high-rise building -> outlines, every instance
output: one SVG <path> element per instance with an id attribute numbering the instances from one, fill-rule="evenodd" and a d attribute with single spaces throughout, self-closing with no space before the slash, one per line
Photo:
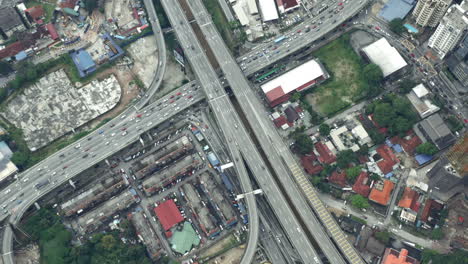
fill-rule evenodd
<path id="1" fill-rule="evenodd" d="M 464 37 L 460 42 L 458 46 L 454 51 L 451 56 L 447 57 L 446 63 L 449 69 L 462 84 L 466 87 L 468 87 L 468 33 L 465 33 Z"/>
<path id="2" fill-rule="evenodd" d="M 439 22 L 450 5 L 453 0 L 419 0 L 412 14 L 416 21 L 416 24 L 423 27 L 427 26 L 431 27 L 435 27 Z"/>
<path id="3" fill-rule="evenodd" d="M 457 44 L 462 37 L 466 30 L 468 26 L 468 17 L 466 16 L 466 12 L 468 9 L 468 5 L 465 1 L 460 4 L 462 5 L 455 4 L 450 7 L 445 15 L 442 19 L 439 25 L 434 33 L 429 40 L 428 46 L 434 49 L 440 58 L 444 58 L 446 54 L 452 50 Z"/>
<path id="4" fill-rule="evenodd" d="M 466 133 L 445 155 L 441 156 L 438 162 L 434 166 L 434 167 L 427 172 L 427 176 L 429 179 L 428 187 L 432 190 L 432 194 L 437 198 L 445 201 L 457 193 L 463 191 L 468 184 L 468 133 Z"/>

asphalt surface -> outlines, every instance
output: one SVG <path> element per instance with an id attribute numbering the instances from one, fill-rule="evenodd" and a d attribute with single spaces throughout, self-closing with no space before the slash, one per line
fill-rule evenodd
<path id="1" fill-rule="evenodd" d="M 136 109 L 140 109 L 147 105 L 149 101 L 154 95 L 158 90 L 162 82 L 165 73 L 166 67 L 166 61 L 167 57 L 166 52 L 166 48 L 163 33 L 160 26 L 154 6 L 152 0 L 144 0 L 149 19 L 156 39 L 157 48 L 158 52 L 158 64 L 156 72 L 154 77 L 147 91 L 136 105 Z"/>
<path id="2" fill-rule="evenodd" d="M 320 14 L 312 18 L 305 19 L 302 23 L 292 28 L 289 32 L 284 34 L 287 39 L 277 44 L 273 40 L 268 43 L 257 45 L 255 49 L 237 58 L 237 61 L 240 65 L 245 75 L 248 76 L 286 57 L 318 40 L 356 14 L 368 3 L 368 0 L 350 0 L 340 6 L 335 1 L 335 5 L 330 7 Z M 337 14 L 329 13 L 330 9 L 342 7 L 344 8 Z M 307 32 L 307 25 L 311 30 Z M 280 34 L 274 38 L 279 38 Z M 320 20 L 322 23 L 318 24 Z"/>
<path id="3" fill-rule="evenodd" d="M 141 134 L 171 118 L 198 102 L 204 99 L 204 95 L 195 82 L 191 82 L 137 112 L 132 108 L 84 138 L 52 155 L 38 164 L 18 175 L 18 179 L 0 192 L 0 202 L 2 206 L 1 221 L 11 215 L 9 221 L 13 226 L 17 224 L 26 210 L 41 197 L 75 176 L 137 140 Z M 14 263 L 11 254 L 12 250 L 11 229 L 6 229 L 3 238 L 3 258 L 5 263 Z M 50 183 L 38 190 L 34 185 L 47 179 Z"/>

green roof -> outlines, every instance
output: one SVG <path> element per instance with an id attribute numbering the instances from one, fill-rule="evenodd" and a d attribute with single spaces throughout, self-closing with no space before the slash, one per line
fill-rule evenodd
<path id="1" fill-rule="evenodd" d="M 184 222 L 183 229 L 180 231 L 176 231 L 174 232 L 172 237 L 171 237 L 170 241 L 172 245 L 172 249 L 176 252 L 181 254 L 185 254 L 191 250 L 193 246 L 198 246 L 200 242 L 198 235 L 189 222 Z"/>

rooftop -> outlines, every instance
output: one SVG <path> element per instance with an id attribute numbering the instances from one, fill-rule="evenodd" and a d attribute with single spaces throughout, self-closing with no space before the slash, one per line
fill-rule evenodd
<path id="1" fill-rule="evenodd" d="M 369 178 L 368 173 L 364 171 L 361 171 L 361 172 L 357 178 L 352 188 L 352 190 L 358 194 L 359 194 L 364 197 L 368 197 L 370 192 L 370 185 L 369 185 L 371 181 Z"/>
<path id="2" fill-rule="evenodd" d="M 377 153 L 381 156 L 382 160 L 378 161 L 377 164 L 379 168 L 382 172 L 383 174 L 387 174 L 393 171 L 394 166 L 399 163 L 399 159 L 396 156 L 391 149 L 391 148 L 384 144 L 383 144 L 376 149 Z"/>
<path id="3" fill-rule="evenodd" d="M 176 252 L 183 255 L 184 254 L 190 251 L 194 246 L 198 246 L 200 242 L 200 240 L 196 232 L 192 226 L 190 222 L 184 222 L 184 224 L 182 230 L 174 232 L 170 240 L 172 249 Z"/>
<path id="4" fill-rule="evenodd" d="M 391 193 L 394 187 L 394 183 L 388 180 L 384 180 L 383 183 L 379 183 L 374 185 L 374 187 L 371 191 L 369 197 L 370 200 L 377 203 L 385 206 L 388 205 L 390 198 Z"/>
<path id="5" fill-rule="evenodd" d="M 317 162 L 317 158 L 314 153 L 313 155 L 305 156 L 301 157 L 301 163 L 305 170 L 308 174 L 312 175 L 320 173 L 323 169 L 323 167 Z"/>
<path id="6" fill-rule="evenodd" d="M 340 172 L 335 171 L 328 177 L 328 181 L 342 188 L 346 187 L 347 186 L 346 177 L 346 172 L 343 170 Z"/>
<path id="7" fill-rule="evenodd" d="M 406 66 L 407 64 L 406 62 L 396 49 L 390 45 L 388 41 L 384 38 L 382 38 L 377 41 L 363 48 L 363 51 L 367 56 L 371 62 L 377 65 L 381 68 L 384 78 L 395 72 Z"/>
<path id="8" fill-rule="evenodd" d="M 5 8 L 0 8 L 0 28 L 5 32 L 10 30 L 20 25 L 24 25 L 20 17 L 15 8 L 11 7 L 3 7 Z"/>
<path id="9" fill-rule="evenodd" d="M 402 249 L 400 253 L 396 250 L 391 248 L 387 248 L 385 251 L 384 255 L 381 262 L 383 264 L 419 264 L 419 261 L 416 260 L 408 255 L 408 250 L 404 249 Z"/>
<path id="10" fill-rule="evenodd" d="M 406 186 L 403 194 L 398 204 L 399 207 L 410 209 L 416 212 L 418 211 L 419 207 L 418 201 L 419 195 L 417 192 Z"/>
<path id="11" fill-rule="evenodd" d="M 415 0 L 389 0 L 384 6 L 381 10 L 379 14 L 379 16 L 386 20 L 388 22 L 392 21 L 394 19 L 398 18 L 403 19 L 410 11 L 414 6 L 416 2 Z"/>
<path id="12" fill-rule="evenodd" d="M 423 130 L 423 133 L 427 140 L 432 141 L 439 149 L 443 149 L 449 146 L 454 143 L 456 139 L 452 133 L 439 114 L 434 114 L 424 119 L 418 123 L 418 128 Z"/>
<path id="13" fill-rule="evenodd" d="M 261 11 L 262 17 L 264 22 L 278 19 L 279 18 L 278 14 L 274 0 L 259 0 L 259 6 Z"/>
<path id="14" fill-rule="evenodd" d="M 164 202 L 154 209 L 155 213 L 164 229 L 166 231 L 170 230 L 173 226 L 183 221 L 184 219 L 180 213 L 173 199 Z"/>
<path id="15" fill-rule="evenodd" d="M 321 142 L 318 142 L 314 145 L 316 150 L 318 154 L 318 159 L 321 163 L 330 164 L 336 161 L 336 157 L 330 150 L 326 145 Z"/>

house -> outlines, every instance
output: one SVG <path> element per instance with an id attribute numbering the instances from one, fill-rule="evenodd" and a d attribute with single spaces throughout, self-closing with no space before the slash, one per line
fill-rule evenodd
<path id="1" fill-rule="evenodd" d="M 359 194 L 364 197 L 368 197 L 371 189 L 370 188 L 370 183 L 371 181 L 367 172 L 363 171 L 361 171 L 361 172 L 357 178 L 352 188 L 352 189 L 355 193 Z"/>
<path id="2" fill-rule="evenodd" d="M 393 137 L 390 139 L 391 143 L 400 145 L 403 149 L 406 154 L 410 155 L 414 155 L 414 154 L 416 147 L 422 144 L 422 140 L 415 134 L 413 130 L 409 130 L 404 138 L 402 138 L 398 136 Z"/>
<path id="3" fill-rule="evenodd" d="M 298 113 L 290 104 L 284 111 L 285 114 L 287 119 L 288 123 L 293 123 L 299 119 L 300 119 L 300 117 Z"/>
<path id="4" fill-rule="evenodd" d="M 381 145 L 376 149 L 377 155 L 373 155 L 375 162 L 376 160 L 377 165 L 383 174 L 386 175 L 391 172 L 398 166 L 399 162 L 399 160 L 388 145 Z"/>
<path id="5" fill-rule="evenodd" d="M 42 24 L 43 22 L 42 18 L 44 17 L 44 11 L 42 6 L 38 5 L 39 6 L 34 6 L 29 8 L 24 11 L 26 16 L 30 23 L 33 23 Z"/>
<path id="6" fill-rule="evenodd" d="M 370 193 L 368 199 L 378 204 L 385 206 L 387 206 L 389 202 L 391 197 L 391 193 L 394 187 L 394 183 L 388 180 L 385 180 L 375 183 Z"/>
<path id="7" fill-rule="evenodd" d="M 418 200 L 419 198 L 419 194 L 415 191 L 408 187 L 406 187 L 402 196 L 397 206 L 402 208 L 400 216 L 401 219 L 405 221 L 413 223 L 416 221 L 417 213 L 418 213 L 420 204 Z"/>
<path id="8" fill-rule="evenodd" d="M 346 179 L 346 172 L 343 170 L 339 172 L 338 171 L 334 171 L 328 178 L 328 181 L 333 185 L 337 187 L 342 188 L 346 187 L 348 185 Z"/>
<path id="9" fill-rule="evenodd" d="M 436 226 L 434 225 L 438 223 L 438 219 L 440 218 L 439 212 L 443 209 L 444 205 L 440 203 L 433 199 L 427 199 L 421 214 L 420 220 L 425 223 L 431 226 Z"/>
<path id="10" fill-rule="evenodd" d="M 318 142 L 314 144 L 314 145 L 318 160 L 322 163 L 325 164 L 331 164 L 335 162 L 336 162 L 336 157 L 326 145 L 321 142 Z"/>
<path id="11" fill-rule="evenodd" d="M 387 248 L 382 259 L 381 264 L 417 264 L 421 263 L 412 257 L 408 256 L 408 250 L 406 249 L 402 249 L 400 253 L 396 250 L 392 248 Z"/>
<path id="12" fill-rule="evenodd" d="M 323 168 L 318 161 L 317 157 L 314 153 L 310 153 L 312 154 L 301 157 L 301 163 L 305 170 L 308 174 L 313 175 L 320 173 L 323 169 Z"/>
<path id="13" fill-rule="evenodd" d="M 451 145 L 456 141 L 456 137 L 452 133 L 439 114 L 434 114 L 416 124 L 414 128 L 415 132 L 422 138 L 432 143 L 440 150 L 447 148 Z"/>
<path id="14" fill-rule="evenodd" d="M 420 84 L 413 88 L 411 92 L 406 95 L 416 111 L 417 111 L 421 118 L 425 118 L 436 112 L 440 110 L 440 108 L 434 105 L 431 101 L 429 97 L 430 93 L 423 84 Z"/>
<path id="15" fill-rule="evenodd" d="M 330 132 L 330 137 L 331 137 L 334 144 L 339 151 L 350 149 L 355 152 L 359 150 L 361 148 L 355 143 L 355 139 L 353 135 L 348 129 L 346 126 L 341 126 L 341 127 L 333 129 Z"/>

